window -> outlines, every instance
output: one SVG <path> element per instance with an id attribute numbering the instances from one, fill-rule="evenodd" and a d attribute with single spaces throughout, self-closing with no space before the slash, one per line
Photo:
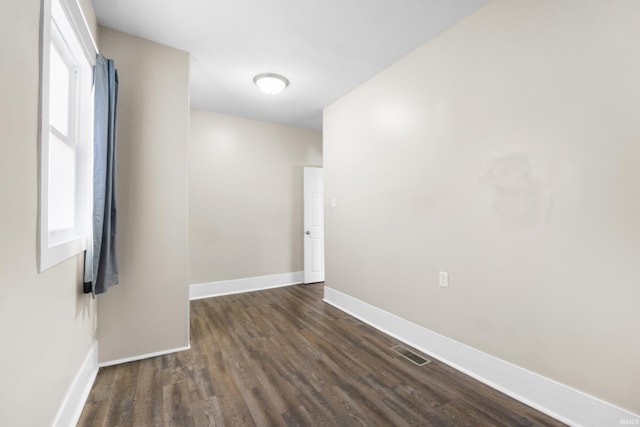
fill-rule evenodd
<path id="1" fill-rule="evenodd" d="M 72 0 L 44 0 L 42 33 L 41 82 L 40 184 L 39 217 L 39 270 L 42 271 L 83 251 L 90 240 L 92 175 L 91 171 L 93 122 L 92 71 L 97 51 L 77 2 Z"/>

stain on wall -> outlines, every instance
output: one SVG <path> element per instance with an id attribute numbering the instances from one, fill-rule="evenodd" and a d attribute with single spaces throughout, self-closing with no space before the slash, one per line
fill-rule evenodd
<path id="1" fill-rule="evenodd" d="M 493 211 L 503 225 L 513 228 L 530 228 L 546 223 L 551 207 L 551 195 L 550 186 L 543 179 L 536 175 L 529 157 L 526 153 L 518 153 L 496 158 L 490 161 L 486 168 L 486 172 L 478 181 L 492 190 L 491 206 Z"/>

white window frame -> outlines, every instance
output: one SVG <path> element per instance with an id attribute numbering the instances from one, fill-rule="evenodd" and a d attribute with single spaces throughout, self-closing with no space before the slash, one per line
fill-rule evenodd
<path id="1" fill-rule="evenodd" d="M 38 248 L 38 271 L 42 272 L 55 265 L 81 253 L 91 244 L 92 187 L 93 103 L 93 68 L 98 50 L 77 0 L 43 0 L 42 7 L 40 106 L 39 177 Z M 75 152 L 75 204 L 74 211 L 75 223 L 73 228 L 61 230 L 49 230 L 49 135 L 52 130 L 49 120 L 50 64 L 50 51 L 52 42 L 57 45 L 65 58 L 72 58 L 76 65 L 74 78 L 78 80 L 77 91 L 70 89 L 73 101 L 71 106 L 67 143 Z"/>

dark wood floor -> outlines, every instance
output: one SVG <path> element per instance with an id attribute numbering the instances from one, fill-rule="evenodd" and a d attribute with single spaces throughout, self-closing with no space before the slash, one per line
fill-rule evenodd
<path id="1" fill-rule="evenodd" d="M 435 360 L 420 368 L 390 350 L 398 342 L 321 301 L 323 286 L 319 284 L 295 286 L 251 293 L 199 300 L 191 303 L 191 350 L 101 369 L 80 419 L 79 426 L 310 426 L 314 425 L 337 426 L 558 426 L 562 424 L 474 380 Z"/>

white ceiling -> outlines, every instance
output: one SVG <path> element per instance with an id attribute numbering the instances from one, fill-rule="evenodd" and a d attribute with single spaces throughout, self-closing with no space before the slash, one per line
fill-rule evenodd
<path id="1" fill-rule="evenodd" d="M 323 108 L 489 1 L 487 0 L 159 0 L 92 0 L 100 24 L 186 51 L 191 53 L 191 103 L 194 108 L 300 127 L 321 129 Z M 256 88 L 252 80 L 255 74 L 274 71 L 287 77 L 291 85 L 278 96 L 265 95 Z"/>

